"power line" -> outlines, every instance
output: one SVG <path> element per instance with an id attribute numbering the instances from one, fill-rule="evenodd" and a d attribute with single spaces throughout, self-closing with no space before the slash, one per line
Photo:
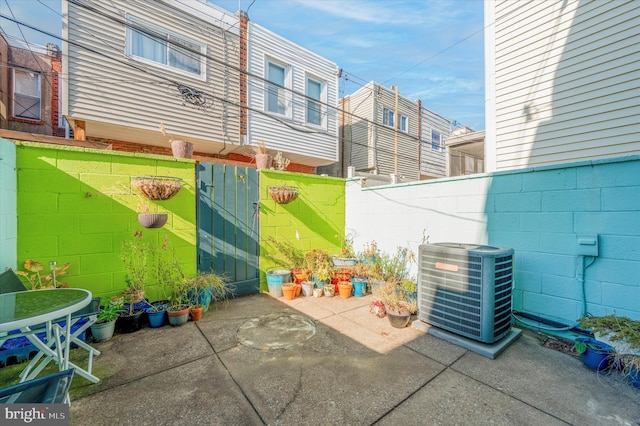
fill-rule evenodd
<path id="1" fill-rule="evenodd" d="M 166 77 L 159 76 L 150 72 L 146 68 L 141 65 L 136 65 L 123 60 L 118 57 L 112 57 L 101 52 L 83 45 L 52 34 L 27 24 L 0 14 L 1 17 L 52 37 L 65 41 L 70 44 L 93 53 L 113 60 L 149 75 L 153 75 L 172 84 L 179 85 L 180 83 Z M 325 133 L 327 132 L 310 131 L 306 131 L 295 126 L 285 120 L 281 119 L 256 108 L 240 105 L 227 99 L 222 99 L 214 95 L 207 93 L 215 99 L 239 108 L 245 108 L 249 110 L 268 117 L 296 131 L 308 133 Z M 344 113 L 352 117 L 365 122 L 370 125 L 378 127 L 388 132 L 394 132 L 394 130 L 376 122 L 370 120 L 345 111 Z M 365 144 L 351 141 L 352 144 L 364 146 L 370 149 L 376 149 L 381 152 L 391 153 L 391 150 L 386 150 L 379 148 L 372 148 Z M 426 142 L 418 137 L 403 133 L 404 137 L 419 143 Z M 278 87 L 303 97 L 308 98 L 307 96 L 282 86 Z M 269 84 L 274 84 L 262 77 L 248 73 L 247 74 Z M 326 103 L 321 103 L 325 106 L 335 111 L 342 111 L 338 108 Z M 413 161 L 418 159 L 413 156 L 403 156 Z M 226 64 L 222 64 L 236 70 L 240 69 Z M 310 98 L 315 102 L 318 100 Z M 124 26 L 126 24 L 121 21 Z M 71 1 L 75 4 L 77 2 Z"/>

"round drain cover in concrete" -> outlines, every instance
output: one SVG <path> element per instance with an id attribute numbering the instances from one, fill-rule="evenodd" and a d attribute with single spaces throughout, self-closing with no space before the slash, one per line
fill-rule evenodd
<path id="1" fill-rule="evenodd" d="M 275 349 L 288 348 L 300 345 L 305 341 L 316 335 L 316 325 L 312 320 L 302 315 L 285 313 L 277 313 L 275 314 L 270 314 L 251 319 L 243 323 L 238 330 L 237 336 L 240 343 L 246 346 L 258 349 Z"/>

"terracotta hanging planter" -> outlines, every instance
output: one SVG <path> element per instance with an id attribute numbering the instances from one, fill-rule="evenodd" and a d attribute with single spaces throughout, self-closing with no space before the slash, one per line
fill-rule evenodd
<path id="1" fill-rule="evenodd" d="M 133 176 L 131 184 L 146 198 L 152 200 L 167 200 L 173 197 L 180 191 L 182 184 L 182 179 L 173 177 L 159 176 Z"/>
<path id="2" fill-rule="evenodd" d="M 269 193 L 273 200 L 280 204 L 287 204 L 294 200 L 298 197 L 298 187 L 282 186 L 270 186 L 268 189 Z"/>

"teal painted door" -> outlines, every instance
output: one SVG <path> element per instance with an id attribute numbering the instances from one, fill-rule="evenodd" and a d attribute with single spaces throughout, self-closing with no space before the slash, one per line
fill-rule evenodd
<path id="1" fill-rule="evenodd" d="M 225 274 L 229 281 L 234 284 L 236 296 L 251 294 L 259 292 L 259 222 L 258 207 L 259 196 L 257 171 L 253 168 L 200 162 L 198 166 L 198 196 L 197 217 L 198 271 L 203 272 L 213 271 Z"/>

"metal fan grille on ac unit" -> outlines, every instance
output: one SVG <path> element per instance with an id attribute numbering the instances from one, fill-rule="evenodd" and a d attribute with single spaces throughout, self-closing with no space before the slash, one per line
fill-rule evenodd
<path id="1" fill-rule="evenodd" d="M 418 303 L 418 319 L 463 336 L 484 342 L 495 342 L 508 333 L 510 328 L 513 249 L 452 243 L 422 244 L 419 249 Z"/>

